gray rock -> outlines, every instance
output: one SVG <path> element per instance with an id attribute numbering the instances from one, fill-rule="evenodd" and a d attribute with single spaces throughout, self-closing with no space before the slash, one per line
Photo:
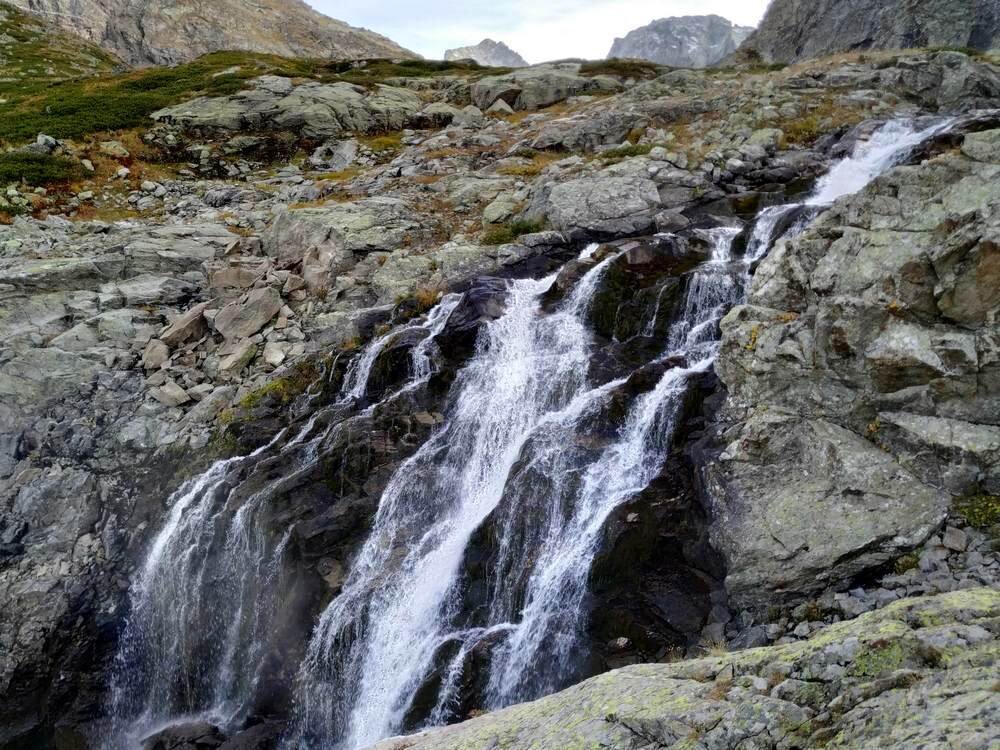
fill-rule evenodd
<path id="1" fill-rule="evenodd" d="M 539 109 L 563 101 L 572 96 L 601 90 L 601 83 L 595 79 L 579 75 L 579 63 L 550 63 L 518 70 L 506 75 L 482 78 L 474 83 L 471 88 L 472 101 L 481 110 L 486 110 L 501 98 L 515 110 Z"/>
<path id="2" fill-rule="evenodd" d="M 944 520 L 953 496 L 996 484 L 996 447 L 1000 394 L 995 356 L 981 354 L 1000 305 L 994 275 L 984 263 L 983 246 L 1000 226 L 1000 213 L 988 207 L 999 199 L 994 166 L 954 152 L 922 165 L 895 169 L 855 197 L 845 198 L 800 236 L 779 244 L 762 263 L 753 282 L 749 305 L 733 310 L 723 322 L 723 342 L 717 370 L 728 391 L 720 433 L 722 453 L 704 469 L 714 507 L 713 537 L 730 564 L 727 586 L 738 601 L 765 607 L 773 597 L 801 596 L 888 562 L 924 542 Z M 943 572 L 948 566 L 936 552 L 921 557 L 921 568 Z"/>
<path id="3" fill-rule="evenodd" d="M 173 380 L 167 379 L 163 386 L 151 389 L 150 394 L 158 401 L 167 406 L 179 406 L 191 401 L 191 398 L 186 391 Z"/>
<path id="4" fill-rule="evenodd" d="M 770 6 L 758 29 L 743 45 L 741 52 L 753 51 L 765 62 L 794 62 L 852 50 L 942 47 L 967 47 L 986 50 L 1000 46 L 1000 10 L 992 0 L 927 0 L 917 3 L 900 0 L 776 0 Z"/>
<path id="5" fill-rule="evenodd" d="M 661 206 L 659 193 L 656 184 L 647 178 L 606 177 L 597 176 L 556 183 L 549 193 L 543 209 L 544 214 L 555 229 L 565 233 L 581 232 L 590 234 L 625 235 L 646 233 L 654 224 L 653 218 Z"/>
<path id="6" fill-rule="evenodd" d="M 170 350 L 166 343 L 157 339 L 152 339 L 147 345 L 142 356 L 142 362 L 143 366 L 147 371 L 158 369 L 169 360 Z"/>
<path id="7" fill-rule="evenodd" d="M 264 287 L 250 291 L 245 297 L 222 308 L 213 321 L 214 328 L 227 340 L 235 340 L 248 338 L 259 331 L 278 314 L 283 305 L 280 293 L 272 287 Z"/>

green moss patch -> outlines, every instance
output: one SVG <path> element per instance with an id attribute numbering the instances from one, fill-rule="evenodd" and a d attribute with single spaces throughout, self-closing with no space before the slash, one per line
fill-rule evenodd
<path id="1" fill-rule="evenodd" d="M 875 642 L 856 657 L 851 667 L 851 674 L 858 677 L 875 677 L 900 668 L 906 657 L 906 653 L 899 640 L 886 643 Z"/>
<path id="2" fill-rule="evenodd" d="M 240 409 L 250 410 L 260 405 L 266 400 L 271 400 L 283 405 L 288 405 L 299 396 L 304 393 L 320 374 L 316 363 L 309 361 L 298 364 L 289 374 L 271 381 L 260 388 L 250 393 L 239 402 Z"/>
<path id="3" fill-rule="evenodd" d="M 580 74 L 587 77 L 608 76 L 625 79 L 649 80 L 657 77 L 669 69 L 650 62 L 642 60 L 613 58 L 607 60 L 587 62 L 580 67 Z"/>
<path id="4" fill-rule="evenodd" d="M 955 512 L 964 519 L 971 526 L 977 529 L 984 530 L 1000 525 L 1000 496 L 984 494 L 964 497 L 955 502 L 954 507 Z"/>

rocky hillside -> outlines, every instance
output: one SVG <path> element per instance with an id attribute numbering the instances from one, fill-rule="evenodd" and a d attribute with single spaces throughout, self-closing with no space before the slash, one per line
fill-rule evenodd
<path id="1" fill-rule="evenodd" d="M 927 47 L 952 47 L 988 50 L 1000 47 L 1000 7 L 992 0 L 773 0 L 758 30 L 747 40 L 741 52 L 749 53 L 768 63 L 786 63 L 814 58 L 839 52 L 875 49 L 897 49 Z"/>
<path id="2" fill-rule="evenodd" d="M 473 60 L 482 65 L 494 67 L 505 67 L 516 68 L 525 67 L 529 64 L 517 53 L 509 48 L 506 44 L 489 39 L 485 39 L 476 45 L 447 50 L 444 54 L 444 61 Z"/>
<path id="3" fill-rule="evenodd" d="M 25 93 L 32 93 L 51 83 L 111 73 L 121 62 L 97 46 L 71 33 L 62 33 L 50 22 L 43 18 L 25 13 L 10 5 L 0 1 L 0 67 L 3 71 L 3 80 L 0 84 L 0 97 L 5 105 Z"/>
<path id="4" fill-rule="evenodd" d="M 733 53 L 754 30 L 749 27 L 736 26 L 726 19 L 715 15 L 662 18 L 630 32 L 623 38 L 616 38 L 608 55 L 609 58 L 621 58 L 640 59 L 674 67 L 703 68 L 711 66 Z"/>
<path id="5" fill-rule="evenodd" d="M 133 65 L 163 65 L 187 61 L 207 53 L 220 50 L 240 50 L 289 56 L 328 58 L 332 59 L 411 58 L 415 55 L 376 33 L 356 28 L 318 13 L 301 0 L 228 0 L 207 4 L 189 0 L 9 0 L 13 5 L 36 14 L 59 25 L 67 31 L 78 34 Z"/>
<path id="6" fill-rule="evenodd" d="M 392 477 L 449 419 L 448 394 L 488 326 L 506 313 L 510 279 L 550 280 L 534 314 L 547 315 L 601 265 L 581 330 L 594 339 L 589 368 L 610 398 L 559 445 L 570 456 L 592 457 L 618 438 L 624 414 L 670 372 L 694 370 L 653 482 L 606 517 L 584 608 L 574 679 L 633 665 L 555 696 L 414 741 L 430 747 L 606 746 L 625 749 L 682 743 L 705 747 L 913 746 L 945 735 L 978 750 L 996 741 L 995 651 L 998 560 L 996 254 L 1000 70 L 973 55 L 942 51 L 868 54 L 776 69 L 672 70 L 621 61 L 553 64 L 501 71 L 445 63 L 373 63 L 357 68 L 219 55 L 185 66 L 82 81 L 20 95 L 0 131 L 9 148 L 0 159 L 0 747 L 86 747 L 132 716 L 130 699 L 152 694 L 170 718 L 203 709 L 224 682 L 243 708 L 234 722 L 168 728 L 152 747 L 269 747 L 295 723 L 298 672 L 318 616 L 341 596 Z M 892 121 L 945 127 L 857 196 L 790 214 L 775 245 L 759 265 L 745 260 L 764 210 L 804 202 L 818 178 Z M 698 370 L 662 348 L 705 266 L 756 274 L 748 300 L 725 318 L 718 367 Z M 206 574 L 187 576 L 189 558 L 159 582 L 172 592 L 145 641 L 135 636 L 134 608 L 152 540 L 184 516 L 184 497 L 204 502 L 205 538 L 190 546 Z M 485 710 L 492 632 L 458 661 L 467 676 L 439 712 L 434 699 L 446 662 L 420 687 L 400 728 L 475 718 Z M 479 525 L 459 566 L 470 585 L 458 606 L 473 622 L 492 583 L 504 520 L 493 515 Z M 182 673 L 152 672 L 125 645 L 171 644 L 153 657 L 177 658 Z M 256 640 L 221 649 L 247 617 Z M 437 328 L 425 317 L 451 292 L 447 318 Z M 354 390 L 361 350 L 370 354 L 365 388 Z M 719 231 L 733 240 L 730 257 L 715 259 Z M 705 652 L 769 646 L 724 657 Z"/>
<path id="7" fill-rule="evenodd" d="M 994 187 L 1000 164 L 1000 132 L 970 133 L 956 152 L 887 173 L 859 195 L 840 201 L 799 236 L 779 244 L 758 269 L 747 306 L 735 309 L 723 323 L 723 348 L 717 369 L 729 395 L 720 415 L 721 454 L 707 463 L 706 480 L 714 509 L 716 546 L 728 559 L 727 589 L 735 599 L 762 609 L 783 598 L 821 590 L 830 579 L 847 578 L 887 562 L 940 523 L 955 497 L 1000 494 L 1000 389 L 1000 352 L 995 318 L 1000 297 L 1000 260 L 995 239 L 1000 228 L 1000 192 Z"/>

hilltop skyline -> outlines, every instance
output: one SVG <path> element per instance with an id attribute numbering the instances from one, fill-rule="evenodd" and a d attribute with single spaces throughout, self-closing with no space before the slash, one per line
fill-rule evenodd
<path id="1" fill-rule="evenodd" d="M 656 19 L 670 16 L 718 14 L 737 24 L 756 26 L 763 16 L 769 0 L 628 0 L 624 2 L 611 0 L 560 0 L 539 4 L 502 0 L 491 2 L 471 0 L 460 7 L 443 0 L 427 0 L 417 17 L 408 12 L 408 4 L 394 1 L 376 4 L 355 0 L 308 0 L 317 10 L 355 25 L 369 28 L 430 59 L 440 59 L 446 49 L 475 44 L 487 37 L 503 41 L 531 63 L 569 57 L 604 58 L 615 39 Z"/>

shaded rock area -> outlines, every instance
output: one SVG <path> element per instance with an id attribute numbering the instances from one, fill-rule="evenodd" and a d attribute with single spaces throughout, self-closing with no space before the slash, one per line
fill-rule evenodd
<path id="1" fill-rule="evenodd" d="M 996 719 L 1000 711 L 995 672 L 1000 593 L 990 589 L 972 590 L 898 602 L 880 611 L 826 629 L 804 642 L 670 664 L 648 664 L 611 672 L 539 701 L 509 708 L 455 726 L 379 743 L 378 750 L 428 749 L 441 750 L 564 748 L 635 750 L 652 747 L 735 748 L 877 747 L 903 750 L 917 746 L 986 748 L 1000 740 Z"/>

